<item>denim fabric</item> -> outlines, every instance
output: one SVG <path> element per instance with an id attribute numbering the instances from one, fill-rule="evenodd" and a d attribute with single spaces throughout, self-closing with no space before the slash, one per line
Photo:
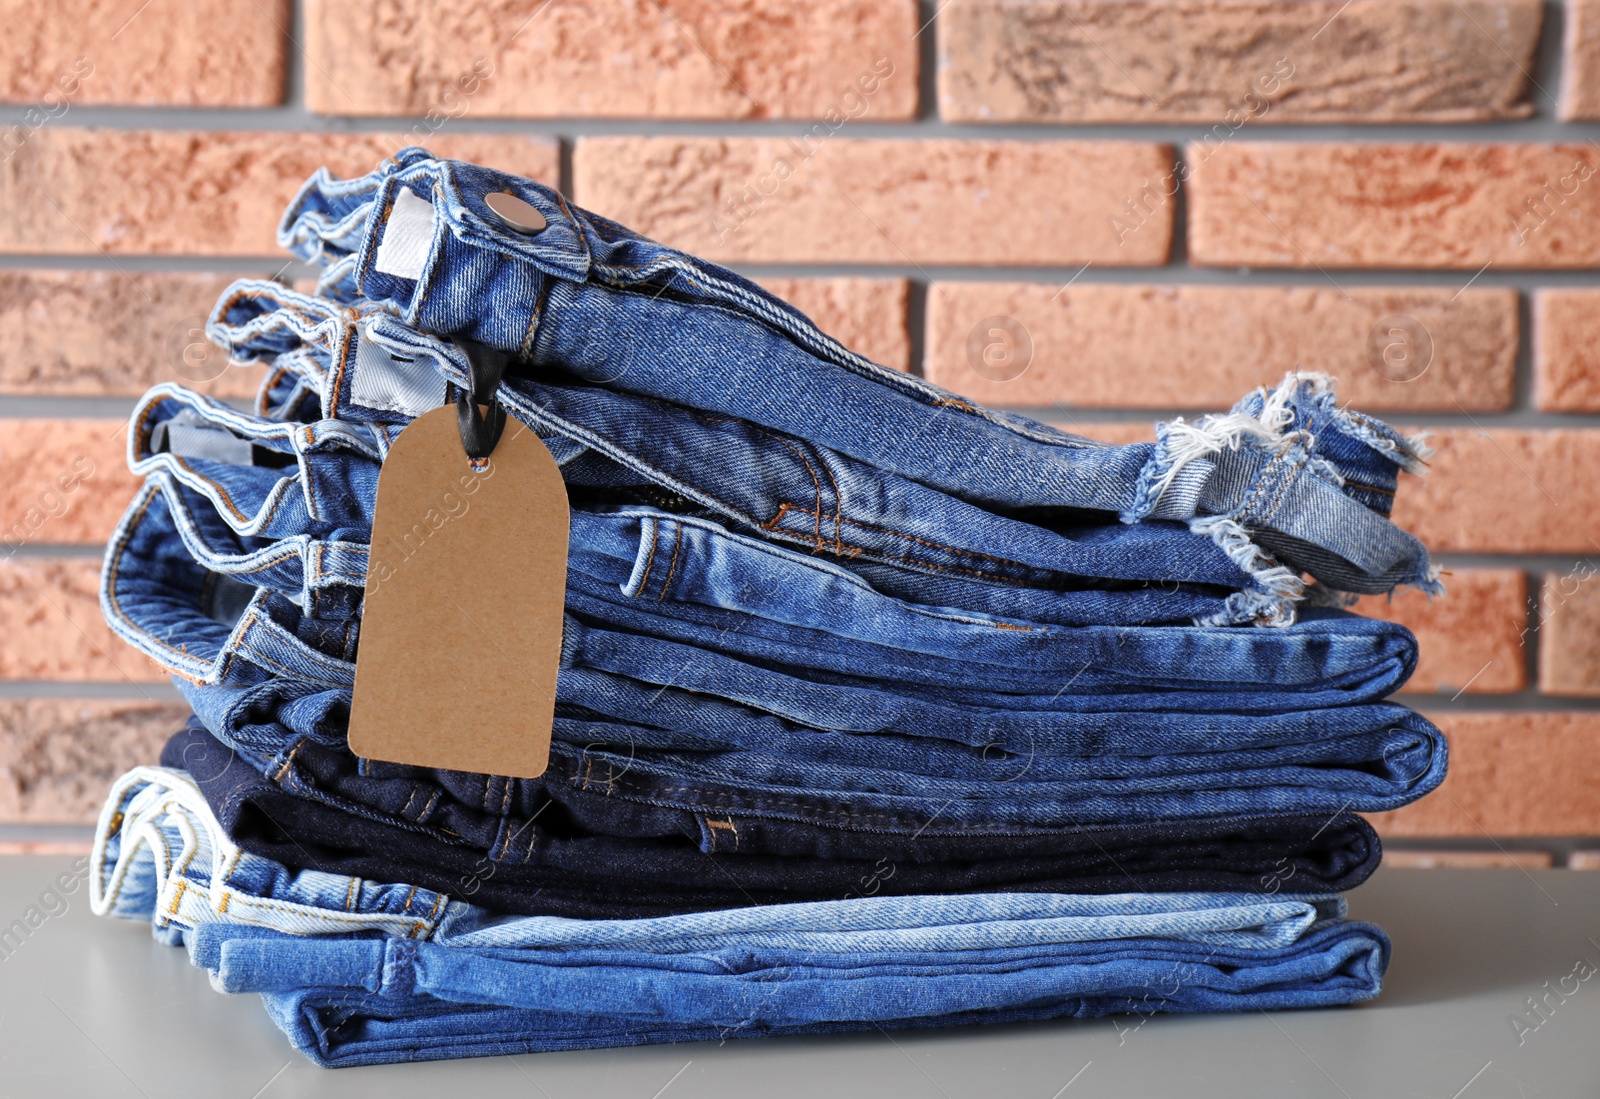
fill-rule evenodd
<path id="1" fill-rule="evenodd" d="M 338 934 L 368 931 L 409 938 L 430 937 L 451 907 L 464 907 L 440 894 L 412 886 L 292 867 L 242 851 L 227 838 L 190 775 L 169 768 L 139 767 L 124 774 L 113 785 L 100 814 L 90 860 L 91 907 L 97 915 L 149 921 L 158 933 L 170 928 L 184 929 L 215 921 L 267 928 L 295 935 Z"/>
<path id="2" fill-rule="evenodd" d="M 1247 531 L 1266 530 L 1282 538 L 1281 553 L 1309 545 L 1316 560 L 1284 559 L 1315 574 L 1331 557 L 1340 581 L 1367 590 L 1431 581 L 1425 550 L 1367 505 L 1419 458 L 1410 444 L 1382 424 L 1347 418 L 1318 383 L 1298 382 L 1197 424 L 1170 423 L 1155 446 L 1108 448 L 970 402 L 844 350 L 792 309 L 733 273 L 665 247 L 570 205 L 556 192 L 522 179 L 409 148 L 361 180 L 338 181 L 322 170 L 305 185 L 285 215 L 279 241 L 302 257 L 329 265 L 320 289 L 347 304 L 376 303 L 417 332 L 472 338 L 515 355 L 524 368 L 506 381 L 501 399 L 527 423 L 537 423 L 546 399 L 533 380 L 564 373 L 588 389 L 671 403 L 811 443 L 871 468 L 991 509 L 1083 509 L 1121 513 L 1125 519 L 1187 519 L 1261 579 L 1275 563 L 1256 564 Z M 433 230 L 427 260 L 412 278 L 385 272 L 379 257 L 386 224 L 400 198 L 430 207 Z M 541 211 L 549 227 L 531 236 L 509 231 L 484 205 L 493 192 L 510 192 Z M 251 305 L 218 309 L 210 334 L 232 348 L 255 335 Z M 348 354 L 329 373 L 331 388 L 351 385 Z M 879 524 L 869 505 L 844 517 Z M 824 519 L 820 487 L 813 517 Z"/>
<path id="3" fill-rule="evenodd" d="M 522 407 L 502 393 L 510 408 L 547 437 L 570 484 L 613 490 L 654 486 L 758 534 L 839 558 L 854 568 L 890 565 L 943 579 L 964 578 L 1034 588 L 1094 588 L 1086 580 L 1215 584 L 1238 589 L 1210 620 L 1279 623 L 1290 620 L 1301 582 L 1252 543 L 1239 517 L 1252 508 L 1276 513 L 1324 563 L 1331 560 L 1343 586 L 1363 591 L 1387 591 L 1400 581 L 1434 588 L 1422 547 L 1367 506 L 1340 495 L 1341 471 L 1305 448 L 1317 446 L 1307 427 L 1282 435 L 1295 423 L 1360 427 L 1360 450 L 1393 473 L 1397 454 L 1413 469 L 1417 460 L 1388 428 L 1346 420 L 1322 380 L 1291 378 L 1258 404 L 1260 417 L 1239 411 L 1197 426 L 1174 423 L 1158 431 L 1171 453 L 1151 460 L 1126 488 L 1136 496 L 1210 500 L 1200 489 L 1173 491 L 1182 477 L 1209 476 L 1212 490 L 1241 495 L 1243 511 L 1193 518 L 1193 531 L 1141 510 L 1135 527 L 1119 526 L 1082 507 L 1018 505 L 1009 512 L 990 510 L 831 450 L 805 435 L 780 435 L 765 427 L 649 397 L 579 384 L 553 373 L 510 381 L 521 389 Z M 297 363 L 320 351 L 324 414 L 361 421 L 403 421 L 439 403 L 443 378 L 461 381 L 460 351 L 367 307 L 356 315 L 267 283 L 239 283 L 220 303 L 209 332 L 240 358 Z M 415 407 L 360 405 L 349 400 L 365 370 L 389 383 L 403 371 L 432 370 L 437 392 Z M 1342 542 L 1344 552 L 1377 570 L 1369 575 L 1321 547 L 1316 540 Z M 1278 449 L 1264 467 L 1246 441 L 1262 439 Z M 1075 439 L 1076 456 L 1115 449 Z M 1371 462 L 1351 462 L 1374 481 Z"/>
<path id="4" fill-rule="evenodd" d="M 210 810 L 195 779 L 184 771 L 163 767 L 137 767 L 116 780 L 99 817 L 90 866 L 92 904 L 97 914 L 150 921 L 158 933 L 214 922 L 247 925 L 301 936 L 373 932 L 479 948 L 529 945 L 530 937 L 546 945 L 602 945 L 612 941 L 660 945 L 663 929 L 687 940 L 719 935 L 726 945 L 777 945 L 771 914 L 754 917 L 736 909 L 699 920 L 631 921 L 624 924 L 517 918 L 418 887 L 289 866 L 239 849 Z M 1285 913 L 1300 923 L 1274 923 L 1277 945 L 1288 945 L 1309 918 L 1289 894 L 1328 893 L 1326 884 L 1281 857 L 1272 875 L 1263 875 L 1259 888 L 1229 895 L 1236 906 Z M 783 929 L 840 932 L 884 927 L 881 921 L 847 926 L 830 907 L 821 922 L 800 919 L 818 905 L 794 907 Z M 1096 843 L 1113 847 L 1141 870 L 1141 851 L 1115 832 L 1102 832 Z M 1162 895 L 1150 899 L 1145 907 L 1151 913 L 1179 913 L 1195 906 L 1188 899 Z M 1012 915 L 1062 907 L 1055 899 L 1036 903 L 1020 899 L 1006 902 Z M 1205 829 L 1169 830 L 1156 838 L 1172 847 L 1183 838 L 1205 843 Z M 1118 910 L 1090 897 L 1079 897 L 1076 911 L 1084 915 Z M 878 879 L 892 880 L 897 866 L 874 866 Z M 1284 823 L 1284 837 L 1310 825 L 1291 820 Z M 944 896 L 940 912 L 956 912 L 960 901 Z M 1001 905 L 998 896 L 971 901 L 992 910 Z M 969 948 L 983 943 L 946 939 L 942 946 Z M 1209 910 L 1221 893 L 1182 887 L 1172 892 L 1210 892 Z M 1351 830 L 1341 822 L 1322 826 L 1320 832 Z M 1136 880 L 1126 876 L 1114 893 L 1127 890 Z M 851 949 L 865 949 L 870 943 L 852 940 Z M 751 927 L 768 936 L 756 942 Z M 725 860 L 737 873 L 739 860 Z M 872 896 L 884 891 L 869 884 Z"/>
<path id="5" fill-rule="evenodd" d="M 101 815 L 91 861 L 92 904 L 96 914 L 150 921 L 158 940 L 183 944 L 222 992 L 263 992 L 271 1015 L 304 1053 L 326 1066 L 706 1038 L 1158 1011 L 1233 1010 L 1346 1003 L 1377 994 L 1389 944 L 1375 928 L 1343 921 L 1343 902 L 1332 896 L 1188 893 L 1079 896 L 1057 894 L 889 897 L 757 907 L 653 919 L 593 920 L 507 916 L 409 886 L 289 868 L 234 848 L 183 771 L 139 767 L 116 782 Z"/>
<path id="6" fill-rule="evenodd" d="M 997 797 L 1037 814 L 1017 821 L 1058 824 L 1179 817 L 1381 810 L 1415 799 L 1443 779 L 1443 741 L 1424 719 L 1399 707 L 1362 705 L 1264 715 L 1208 713 L 1030 709 L 1042 692 L 914 691 L 911 687 L 834 674 L 803 679 L 781 670 L 637 633 L 604 629 L 576 614 L 565 624 L 555 750 L 592 775 L 634 774 L 665 789 L 714 783 L 738 786 L 754 812 L 786 803 L 796 791 L 837 796 L 861 809 L 921 810 L 946 801 L 972 803 L 976 819 L 993 823 Z M 146 488 L 109 552 L 102 593 L 112 627 L 188 680 L 199 685 L 253 686 L 283 677 L 335 693 L 319 711 L 325 716 L 343 708 L 354 674 L 355 622 L 311 619 L 286 597 L 261 588 L 231 621 L 211 604 L 228 589 L 190 558 L 173 531 L 164 493 Z M 242 739 L 206 692 L 188 688 L 191 700 L 233 744 L 274 754 L 286 749 L 288 731 L 342 744 L 342 730 L 298 724 L 294 712 L 270 741 Z M 584 745 L 579 761 L 567 746 Z"/>
<path id="7" fill-rule="evenodd" d="M 569 606 L 625 630 L 795 665 L 835 670 L 883 667 L 876 679 L 926 684 L 996 683 L 1010 693 L 1102 694 L 1123 684 L 1180 700 L 1193 691 L 1226 692 L 1246 710 L 1318 703 L 1296 691 L 1292 702 L 1274 703 L 1281 687 L 1316 687 L 1326 700 L 1351 701 L 1383 695 L 1402 682 L 1414 664 L 1414 641 L 1400 625 L 1332 615 L 1339 625 L 1277 635 L 1226 629 L 1114 629 L 1099 625 L 1076 628 L 988 616 L 896 598 L 877 590 L 849 570 L 738 534 L 706 519 L 677 516 L 649 507 L 574 508 L 570 549 Z M 308 464 L 286 479 L 262 481 L 258 467 L 205 467 L 195 459 L 159 452 L 135 459 L 178 537 L 204 570 L 277 591 L 316 618 L 349 616 L 365 581 L 376 466 L 343 481 Z M 471 490 L 448 504 L 440 522 L 471 508 Z M 157 521 L 136 505 L 117 542 L 138 522 Z M 218 415 L 209 431 L 240 416 L 231 411 Z M 1311 611 L 1310 622 L 1330 622 L 1327 612 Z M 163 527 L 156 547 L 176 541 Z M 179 403 L 162 396 L 150 408 Z M 308 511 L 327 517 L 308 526 Z M 286 496 L 302 506 L 283 507 Z M 270 502 L 250 508 L 249 498 Z"/>
<path id="8" fill-rule="evenodd" d="M 92 862 L 95 912 L 151 922 L 158 940 L 183 943 L 223 992 L 265 992 L 272 1015 L 306 1052 L 323 1064 L 432 1058 L 466 1018 L 492 1024 L 449 1056 L 505 1051 L 507 1041 L 537 1041 L 529 1049 L 648 1042 L 671 1030 L 688 1037 L 782 1033 L 904 1023 L 912 1025 L 1127 1012 L 1231 1010 L 1350 1002 L 1376 994 L 1388 947 L 1376 929 L 1343 922 L 1343 902 L 1329 895 L 1192 893 L 1078 896 L 1049 893 L 892 897 L 755 907 L 653 919 L 581 920 L 503 915 L 409 887 L 289 869 L 233 849 L 182 771 L 140 767 L 119 780 L 101 815 Z M 530 1012 L 567 1022 L 537 1035 L 525 1030 Z"/>
<path id="9" fill-rule="evenodd" d="M 678 806 L 628 799 L 564 770 L 531 783 L 365 762 L 303 740 L 271 762 L 230 751 L 194 721 L 163 750 L 162 763 L 191 773 L 230 842 L 266 858 L 342 875 L 397 878 L 499 910 L 593 918 L 634 916 L 850 896 L 987 891 L 1119 892 L 1129 890 L 1326 890 L 1352 888 L 1375 870 L 1381 852 L 1369 825 L 1346 813 L 1071 827 L 976 827 L 934 807 L 898 819 L 839 811 L 826 824 L 729 812 L 716 807 L 717 789 L 677 793 Z M 827 798 L 799 798 L 823 810 Z M 479 839 L 477 846 L 459 831 L 470 828 Z"/>
<path id="10" fill-rule="evenodd" d="M 262 991 L 270 1014 L 304 1053 L 327 1066 L 672 1041 L 1139 1013 L 1260 1010 L 1349 1004 L 1377 995 L 1390 950 L 1385 936 L 1372 926 L 1329 918 L 1280 946 L 1249 930 L 1213 935 L 1246 944 L 1128 931 L 1120 937 L 1071 940 L 1070 918 L 983 916 L 984 939 L 1008 944 L 963 949 L 943 942 L 968 938 L 968 926 L 919 927 L 912 912 L 891 916 L 911 926 L 879 936 L 845 934 L 834 939 L 885 938 L 895 945 L 873 950 L 836 945 L 805 934 L 783 935 L 797 946 L 767 948 L 756 933 L 689 941 L 674 949 L 535 947 L 479 949 L 397 939 L 322 938 L 309 942 L 262 930 L 210 923 L 182 936 L 193 960 L 223 992 Z M 863 901 L 744 910 L 759 914 L 795 908 L 846 909 Z M 1043 896 L 1069 910 L 1078 898 Z M 1140 906 L 1140 895 L 1102 900 Z"/>
<path id="11" fill-rule="evenodd" d="M 557 702 L 552 760 L 566 760 L 589 781 L 620 796 L 630 779 L 657 784 L 656 796 L 672 800 L 675 787 L 715 784 L 739 789 L 750 812 L 781 811 L 794 794 L 813 794 L 868 809 L 923 811 L 946 802 L 970 807 L 973 823 L 1076 823 L 1275 812 L 1381 811 L 1409 803 L 1436 787 L 1445 773 L 1448 748 L 1435 727 L 1412 711 L 1385 703 L 1278 715 L 1100 713 L 1044 716 L 987 712 L 979 728 L 936 728 L 915 737 L 872 725 L 821 728 L 679 688 L 652 689 L 634 680 L 562 669 L 562 683 L 576 688 Z M 263 756 L 285 753 L 298 738 L 342 748 L 349 691 L 308 682 L 261 693 L 178 682 L 211 729 L 236 746 Z M 268 711 L 280 698 L 293 704 L 280 714 Z"/>
<path id="12" fill-rule="evenodd" d="M 1405 628 L 1343 615 L 1341 634 L 1303 644 L 1252 631 L 1108 629 L 1096 622 L 1068 631 L 1044 623 L 975 614 L 887 595 L 848 569 L 731 531 L 713 521 L 642 506 L 575 507 L 569 555 L 573 585 L 585 586 L 586 595 L 658 615 L 641 625 L 639 615 L 616 624 L 668 638 L 685 614 L 736 644 L 771 620 L 778 640 L 833 653 L 840 638 L 943 658 L 934 677 L 943 682 L 956 668 L 984 664 L 984 678 L 1016 668 L 1056 675 L 1072 670 L 1075 690 L 1097 689 L 1101 679 L 1130 667 L 1129 682 L 1146 678 L 1163 691 L 1213 689 L 1219 684 L 1239 684 L 1241 700 L 1271 692 L 1275 683 L 1345 686 L 1351 673 L 1365 674 L 1364 661 L 1386 665 L 1367 698 L 1393 690 L 1414 664 L 1414 647 Z M 389 444 L 381 430 L 358 446 L 332 421 L 296 426 L 254 421 L 195 396 L 169 396 L 158 390 L 145 403 L 131 433 L 135 470 L 161 491 L 183 544 L 205 568 L 280 592 L 317 617 L 339 617 L 357 602 L 366 574 L 377 457 Z M 150 451 L 147 440 L 179 416 L 196 420 L 195 431 L 245 442 L 257 457 L 277 445 L 302 453 L 296 465 L 275 468 L 208 462 L 170 451 Z M 475 484 L 467 484 L 441 520 L 470 509 Z M 331 439 L 340 443 L 337 462 L 322 464 L 318 448 Z M 758 620 L 708 613 L 708 608 L 738 612 Z M 800 647 L 795 662 L 807 666 L 812 654 Z"/>
<path id="13" fill-rule="evenodd" d="M 1168 622 L 1208 617 L 1229 621 L 1255 621 L 1268 603 L 1282 611 L 1273 624 L 1292 620 L 1286 601 L 1266 597 L 1222 551 L 1176 524 L 1151 521 L 1130 526 L 1084 516 L 1045 525 L 1000 517 L 871 470 L 819 472 L 826 458 L 803 439 L 736 440 L 731 420 L 701 423 L 674 405 L 652 403 L 606 410 L 607 437 L 624 439 L 626 454 L 600 445 L 589 431 L 578 439 L 540 428 L 574 497 L 619 502 L 662 501 L 685 513 L 715 518 L 749 533 L 872 575 L 874 584 L 894 595 L 915 599 L 931 582 L 966 609 L 1070 623 Z M 213 502 L 228 528 L 247 536 L 345 531 L 348 517 L 365 514 L 368 528 L 378 464 L 398 426 L 345 419 L 290 423 L 269 416 L 252 417 L 171 384 L 151 390 L 133 416 L 129 456 L 135 473 L 180 482 Z M 801 485 L 829 494 L 801 507 L 788 500 Z M 553 416 L 571 395 L 561 391 L 541 397 L 541 408 Z M 965 536 L 998 525 L 1005 535 L 985 542 Z M 851 518 L 870 502 L 875 521 Z M 924 520 L 948 512 L 947 530 Z M 160 428 L 174 420 L 185 422 L 179 435 Z M 707 489 L 702 482 L 718 468 L 722 479 Z M 232 438 L 251 447 L 218 447 Z"/>

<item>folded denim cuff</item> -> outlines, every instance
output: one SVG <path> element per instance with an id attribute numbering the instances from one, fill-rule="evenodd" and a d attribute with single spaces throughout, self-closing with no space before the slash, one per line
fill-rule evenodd
<path id="1" fill-rule="evenodd" d="M 1307 588 L 1301 574 L 1309 572 L 1329 589 L 1376 594 L 1407 584 L 1436 595 L 1443 590 L 1423 544 L 1388 520 L 1399 472 L 1422 472 L 1423 456 L 1418 444 L 1378 421 L 1338 407 L 1328 376 L 1291 373 L 1273 390 L 1263 388 L 1246 397 L 1228 414 L 1203 417 L 1191 424 L 1181 419 L 1157 424 L 1157 452 L 1141 473 L 1133 504 L 1121 514 L 1125 522 L 1164 517 L 1186 518 L 1192 530 L 1212 539 L 1256 583 L 1257 591 L 1244 593 L 1225 618 L 1249 606 L 1266 625 L 1288 624 Z M 1222 624 L 1216 615 L 1200 624 Z"/>

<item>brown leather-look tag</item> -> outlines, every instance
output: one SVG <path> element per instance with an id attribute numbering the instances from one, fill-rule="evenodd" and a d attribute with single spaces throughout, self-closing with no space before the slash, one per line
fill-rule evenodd
<path id="1" fill-rule="evenodd" d="M 570 515 L 568 499 L 558 466 L 536 434 L 514 419 L 479 470 L 466 457 L 455 406 L 446 405 L 425 414 L 403 429 L 383 464 L 379 478 L 349 728 L 349 747 L 365 759 L 521 778 L 538 777 L 548 765 L 562 632 Z"/>

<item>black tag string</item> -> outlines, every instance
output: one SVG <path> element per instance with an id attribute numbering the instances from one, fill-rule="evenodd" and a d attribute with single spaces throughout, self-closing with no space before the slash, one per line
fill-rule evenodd
<path id="1" fill-rule="evenodd" d="M 460 432 L 465 452 L 474 465 L 480 466 L 487 460 L 500 439 L 506 423 L 506 414 L 496 399 L 495 394 L 511 357 L 499 350 L 477 342 L 458 338 L 453 342 L 465 353 L 469 366 L 469 385 L 465 388 L 457 387 L 456 400 Z M 488 407 L 486 416 L 480 409 L 480 405 Z"/>

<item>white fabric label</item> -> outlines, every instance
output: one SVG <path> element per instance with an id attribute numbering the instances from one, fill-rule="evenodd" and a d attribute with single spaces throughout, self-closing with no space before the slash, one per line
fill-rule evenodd
<path id="1" fill-rule="evenodd" d="M 420 277 L 428 258 L 433 238 L 436 214 L 432 203 L 420 197 L 407 187 L 399 191 L 375 256 L 375 270 L 394 276 L 413 280 Z"/>
<path id="2" fill-rule="evenodd" d="M 416 417 L 445 403 L 446 381 L 425 359 L 402 357 L 379 345 L 363 331 L 357 342 L 350 394 L 352 403 L 368 408 L 382 409 Z"/>

